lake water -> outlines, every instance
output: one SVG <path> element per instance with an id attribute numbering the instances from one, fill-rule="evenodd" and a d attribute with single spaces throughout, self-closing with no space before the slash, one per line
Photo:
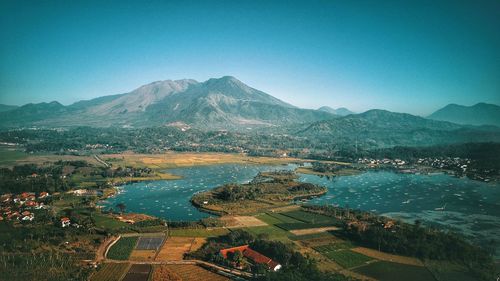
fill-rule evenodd
<path id="1" fill-rule="evenodd" d="M 473 240 L 483 242 L 500 237 L 500 186 L 498 185 L 444 175 L 424 175 L 404 174 L 382 171 L 370 171 L 357 175 L 329 178 L 302 174 L 299 180 L 325 186 L 329 189 L 326 195 L 309 201 L 309 203 L 322 205 L 329 204 L 370 211 L 411 222 L 418 219 L 427 224 L 438 225 L 467 235 Z M 120 187 L 122 193 L 105 201 L 104 206 L 111 207 L 122 201 L 126 204 L 128 212 L 145 213 L 172 221 L 179 220 L 194 221 L 211 215 L 199 211 L 190 204 L 189 200 L 194 193 L 232 182 L 244 183 L 249 181 L 260 171 L 294 169 L 295 165 L 283 166 L 268 166 L 228 164 L 224 165 L 202 166 L 169 170 L 170 173 L 181 175 L 183 179 L 136 183 Z M 444 207 L 444 211 L 435 209 Z"/>
<path id="2" fill-rule="evenodd" d="M 120 187 L 120 193 L 116 196 L 108 199 L 100 204 L 105 208 L 112 207 L 121 202 L 125 203 L 127 212 L 143 213 L 159 217 L 171 221 L 177 221 L 181 220 L 190 221 L 195 221 L 211 215 L 200 211 L 191 205 L 190 199 L 194 193 L 207 190 L 228 183 L 245 183 L 251 180 L 261 171 L 295 169 L 295 165 L 282 166 L 248 165 L 225 164 L 223 165 L 200 166 L 177 169 L 169 169 L 167 172 L 182 176 L 182 179 L 176 180 L 165 180 L 133 183 Z"/>
<path id="3" fill-rule="evenodd" d="M 308 203 L 321 205 L 332 204 L 343 207 L 347 205 L 351 208 L 372 211 L 389 217 L 398 218 L 412 223 L 417 219 L 428 225 L 433 225 L 453 230 L 466 235 L 471 239 L 479 243 L 487 243 L 492 239 L 498 240 L 500 236 L 500 186 L 495 184 L 476 181 L 465 178 L 458 178 L 443 174 L 439 175 L 425 175 L 405 174 L 383 171 L 370 171 L 357 175 L 336 177 L 331 179 L 310 175 L 302 175 L 299 180 L 307 182 L 318 184 L 328 187 L 329 191 L 325 196 L 314 199 Z"/>

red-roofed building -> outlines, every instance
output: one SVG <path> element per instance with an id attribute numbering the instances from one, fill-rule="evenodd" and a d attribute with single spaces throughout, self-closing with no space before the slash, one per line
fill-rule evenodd
<path id="1" fill-rule="evenodd" d="M 250 248 L 249 245 L 245 245 L 241 246 L 225 249 L 220 250 L 220 254 L 225 258 L 227 258 L 228 253 L 234 253 L 238 251 L 242 253 L 244 257 L 248 258 L 249 259 L 253 262 L 259 264 L 265 264 L 269 269 L 273 271 L 277 271 L 282 267 L 280 264 L 273 260 L 269 258 Z"/>
<path id="2" fill-rule="evenodd" d="M 62 218 L 61 219 L 61 225 L 62 227 L 66 227 L 70 225 L 71 223 L 69 218 L 65 217 L 64 217 Z"/>

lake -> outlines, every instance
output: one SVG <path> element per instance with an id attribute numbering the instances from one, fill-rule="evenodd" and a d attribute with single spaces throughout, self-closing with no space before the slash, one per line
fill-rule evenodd
<path id="1" fill-rule="evenodd" d="M 329 189 L 326 195 L 309 201 L 309 203 L 322 205 L 328 204 L 365 210 L 411 222 L 419 219 L 425 224 L 437 225 L 467 235 L 473 240 L 484 242 L 500 236 L 500 185 L 475 181 L 465 178 L 458 178 L 443 174 L 435 175 L 402 174 L 385 171 L 369 171 L 362 174 L 329 178 L 306 174 L 301 174 L 299 180 L 325 186 Z M 120 194 L 103 202 L 104 207 L 111 207 L 120 202 L 126 203 L 127 211 L 149 214 L 172 221 L 181 220 L 194 221 L 211 215 L 199 211 L 190 204 L 189 200 L 194 193 L 210 189 L 223 184 L 232 182 L 243 183 L 250 181 L 259 171 L 295 169 L 296 165 L 278 166 L 225 164 L 225 165 L 202 166 L 168 170 L 170 173 L 181 175 L 183 179 L 133 183 L 120 188 Z"/>

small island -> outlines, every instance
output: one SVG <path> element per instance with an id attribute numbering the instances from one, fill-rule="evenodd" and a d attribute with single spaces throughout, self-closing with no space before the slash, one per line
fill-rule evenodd
<path id="1" fill-rule="evenodd" d="M 226 184 L 211 190 L 195 194 L 191 200 L 192 204 L 204 211 L 219 214 L 248 214 L 283 206 L 288 205 L 295 200 L 307 199 L 325 194 L 328 188 L 309 183 L 305 183 L 297 181 L 298 175 L 292 171 L 273 171 L 271 172 L 260 172 L 251 182 L 244 184 L 238 184 L 234 183 Z"/>

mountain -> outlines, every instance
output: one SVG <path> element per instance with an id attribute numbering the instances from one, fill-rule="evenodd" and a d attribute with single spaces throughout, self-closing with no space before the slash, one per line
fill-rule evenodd
<path id="1" fill-rule="evenodd" d="M 0 105 L 0 112 L 4 112 L 12 110 L 18 107 L 18 106 L 9 105 L 1 104 Z"/>
<path id="2" fill-rule="evenodd" d="M 500 141 L 500 129 L 490 128 L 468 127 L 453 123 L 428 119 L 403 113 L 398 113 L 375 109 L 359 114 L 355 114 L 333 119 L 315 122 L 306 128 L 297 132 L 297 135 L 310 138 L 321 140 L 331 139 L 338 143 L 354 145 L 356 143 L 361 144 L 365 147 L 390 147 L 399 145 L 403 146 L 424 146 L 437 144 L 466 142 L 475 141 Z"/>
<path id="3" fill-rule="evenodd" d="M 454 104 L 450 104 L 441 109 L 440 109 L 428 116 L 430 119 L 446 121 L 455 123 L 459 124 L 478 125 L 489 125 L 500 126 L 500 106 L 492 104 L 483 103 L 479 103 L 472 106 L 465 106 Z"/>
<path id="4" fill-rule="evenodd" d="M 233 77 L 227 76 L 217 79 L 213 78 L 201 83 L 191 79 L 158 81 L 140 87 L 128 93 L 101 97 L 87 101 L 81 101 L 65 107 L 57 103 L 59 108 L 52 108 L 47 112 L 43 111 L 56 104 L 47 104 L 27 105 L 14 110 L 15 114 L 9 115 L 0 113 L 0 127 L 30 126 L 45 126 L 49 127 L 84 126 L 104 127 L 113 126 L 147 127 L 174 124 L 183 124 L 204 129 L 240 129 L 286 125 L 297 123 L 305 123 L 334 118 L 333 114 L 321 111 L 298 108 L 282 101 L 268 94 L 250 87 Z"/>
<path id="5" fill-rule="evenodd" d="M 341 116 L 345 116 L 348 115 L 353 114 L 355 113 L 351 111 L 346 108 L 342 107 L 335 109 L 328 106 L 323 106 L 319 108 L 318 107 L 318 111 L 322 111 L 330 113 Z"/>

